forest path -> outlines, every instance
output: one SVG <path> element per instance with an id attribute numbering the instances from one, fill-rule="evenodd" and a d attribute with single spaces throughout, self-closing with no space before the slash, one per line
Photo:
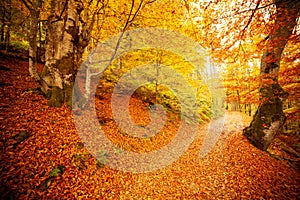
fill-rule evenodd
<path id="1" fill-rule="evenodd" d="M 218 130 L 210 135 L 208 133 L 211 128 L 208 124 L 200 129 L 197 136 L 187 152 L 177 161 L 170 166 L 157 172 L 146 174 L 141 174 L 139 178 L 138 191 L 145 189 L 149 192 L 155 188 L 157 194 L 165 193 L 167 197 L 171 198 L 184 196 L 187 199 L 284 199 L 288 196 L 291 200 L 299 197 L 299 187 L 300 175 L 281 162 L 271 157 L 266 153 L 259 150 L 252 146 L 246 138 L 242 134 L 242 129 L 249 124 L 251 118 L 238 112 L 227 112 L 224 120 L 217 119 L 210 124 L 216 124 L 216 129 L 220 129 L 220 124 L 224 123 L 221 132 Z M 132 191 L 132 196 L 139 195 L 137 192 Z"/>
<path id="2" fill-rule="evenodd" d="M 289 166 L 252 146 L 242 134 L 242 130 L 250 121 L 249 117 L 235 112 L 226 113 L 225 120 L 213 121 L 218 126 L 210 129 L 208 124 L 201 127 L 188 150 L 181 155 L 179 159 L 166 167 L 149 173 L 133 173 L 120 171 L 112 169 L 108 166 L 100 166 L 84 146 L 76 130 L 71 111 L 67 107 L 57 108 L 48 107 L 46 100 L 34 90 L 37 85 L 28 75 L 28 62 L 8 57 L 1 57 L 0 64 L 11 70 L 1 70 L 0 105 L 0 130 L 1 134 L 0 143 L 1 152 L 0 167 L 0 199 L 7 198 L 13 196 L 17 199 L 297 199 L 300 195 L 300 174 Z M 133 111 L 137 118 L 141 118 L 143 113 L 139 100 L 133 99 Z M 19 136 L 23 132 L 29 132 L 29 137 L 18 143 Z M 110 121 L 106 121 L 106 129 L 114 132 Z M 154 142 L 168 144 L 161 137 Z M 105 105 L 105 100 L 100 104 Z"/>

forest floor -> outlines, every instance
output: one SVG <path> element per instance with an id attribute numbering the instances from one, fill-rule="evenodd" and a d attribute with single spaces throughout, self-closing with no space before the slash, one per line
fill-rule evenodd
<path id="1" fill-rule="evenodd" d="M 249 142 L 242 134 L 242 129 L 250 123 L 250 118 L 242 114 L 234 112 L 226 112 L 225 123 L 217 143 L 205 157 L 200 158 L 199 153 L 208 130 L 208 123 L 200 127 L 194 140 L 186 152 L 177 160 L 167 167 L 149 173 L 134 173 L 119 171 L 100 164 L 92 157 L 84 146 L 75 127 L 71 110 L 65 106 L 61 108 L 49 107 L 45 98 L 36 91 L 38 85 L 28 74 L 28 62 L 16 58 L 0 56 L 0 146 L 1 150 L 0 165 L 0 199 L 15 199 L 300 199 L 300 173 L 277 156 L 273 156 L 254 147 Z M 176 124 L 170 123 L 164 136 L 155 136 L 153 140 L 135 144 L 135 140 L 129 140 L 125 148 L 140 148 L 139 151 L 149 151 L 167 144 L 167 135 L 172 136 L 176 130 Z M 131 113 L 136 121 L 141 124 L 150 120 L 143 107 L 145 107 L 139 99 L 131 99 Z M 100 111 L 99 117 L 111 118 L 106 107 L 109 103 L 109 99 L 104 98 L 96 102 Z M 113 135 L 114 124 L 109 121 L 103 121 L 104 128 Z M 280 148 L 279 143 L 275 143 L 271 148 L 275 151 Z M 125 135 L 115 140 L 117 142 L 127 139 Z"/>

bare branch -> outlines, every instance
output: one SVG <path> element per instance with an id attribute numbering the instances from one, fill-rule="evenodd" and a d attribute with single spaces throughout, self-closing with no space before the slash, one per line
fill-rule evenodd
<path id="1" fill-rule="evenodd" d="M 30 11 L 33 9 L 32 6 L 32 2 L 29 0 L 21 0 L 27 9 Z M 30 5 L 31 5 L 31 6 L 30 7 Z"/>
<path id="2" fill-rule="evenodd" d="M 153 0 L 151 1 L 146 2 L 145 1 L 144 6 L 155 2 L 158 0 Z"/>
<path id="3" fill-rule="evenodd" d="M 251 15 L 246 25 L 243 29 L 241 33 L 241 39 L 244 35 L 245 31 L 252 21 L 253 18 L 255 13 L 259 7 L 259 6 L 261 2 L 261 0 L 258 0 L 258 1 L 254 10 L 253 10 Z"/>
<path id="4" fill-rule="evenodd" d="M 214 19 L 214 21 L 218 20 L 223 19 L 234 17 L 241 14 L 253 11 L 257 12 L 255 11 L 269 7 L 273 5 L 275 5 L 275 3 L 273 2 L 269 4 L 267 4 L 267 5 L 252 9 L 249 9 L 243 10 L 239 12 L 232 14 L 217 18 Z"/>
<path id="5" fill-rule="evenodd" d="M 99 15 L 100 10 L 103 10 L 105 8 L 105 4 L 102 2 L 101 1 L 102 5 L 102 6 L 93 13 L 91 22 L 89 26 L 88 25 L 88 29 L 91 30 L 88 32 L 92 32 L 91 31 L 93 27 L 95 22 L 95 18 L 98 13 Z M 100 0 L 98 0 L 96 5 L 97 9 L 99 6 Z"/>
<path id="6" fill-rule="evenodd" d="M 132 23 L 133 19 L 134 20 L 141 8 L 143 3 L 143 0 L 142 0 L 139 5 L 139 6 L 131 20 L 128 22 Z"/>
<path id="7" fill-rule="evenodd" d="M 122 30 L 123 33 L 126 29 L 130 21 L 131 14 L 132 14 L 135 2 L 136 1 L 132 0 L 132 2 L 130 12 L 128 16 L 128 18 L 123 28 L 123 32 Z M 122 33 L 121 38 L 123 35 Z"/>

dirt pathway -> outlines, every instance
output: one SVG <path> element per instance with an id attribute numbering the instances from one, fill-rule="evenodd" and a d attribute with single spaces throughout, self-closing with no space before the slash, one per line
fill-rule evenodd
<path id="1" fill-rule="evenodd" d="M 203 158 L 199 157 L 205 136 L 210 128 L 207 126 L 200 130 L 198 135 L 188 151 L 176 162 L 164 169 L 153 173 L 137 175 L 139 181 L 132 187 L 125 199 L 131 194 L 131 197 L 139 196 L 145 199 L 147 196 L 171 199 L 250 199 L 297 199 L 299 196 L 299 175 L 294 171 L 279 161 L 256 149 L 242 136 L 241 132 L 244 126 L 243 121 L 248 122 L 247 116 L 242 116 L 238 113 L 227 113 L 225 119 L 225 123 L 217 143 L 207 155 Z M 139 192 L 144 189 L 143 195 Z M 208 146 L 213 145 L 208 143 Z"/>

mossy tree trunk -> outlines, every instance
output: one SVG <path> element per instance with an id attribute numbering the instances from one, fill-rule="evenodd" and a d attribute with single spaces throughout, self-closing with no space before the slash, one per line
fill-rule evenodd
<path id="1" fill-rule="evenodd" d="M 43 82 L 42 86 L 42 90 L 48 97 L 50 106 L 60 107 L 64 102 L 71 102 L 73 84 L 77 68 L 75 60 L 76 45 L 75 41 L 78 34 L 78 15 L 73 1 L 51 1 L 51 15 L 48 22 L 49 23 L 46 41 L 45 64 L 41 77 Z"/>
<path id="2" fill-rule="evenodd" d="M 78 68 L 81 62 L 82 55 L 86 46 L 88 45 L 90 38 L 95 16 L 103 7 L 98 8 L 98 4 L 102 1 L 96 0 L 95 9 L 91 14 L 89 8 L 94 2 L 91 0 L 85 9 L 83 2 L 79 0 L 51 0 L 51 14 L 48 21 L 45 51 L 45 65 L 42 73 L 40 82 L 42 91 L 45 93 L 49 100 L 49 106 L 61 107 L 66 102 L 70 107 L 72 103 L 72 95 L 75 78 Z M 83 10 L 85 10 L 84 17 L 80 16 Z"/>
<path id="3" fill-rule="evenodd" d="M 269 35 L 266 48 L 261 60 L 260 75 L 260 97 L 261 103 L 253 118 L 253 120 L 249 127 L 245 128 L 243 132 L 253 145 L 262 150 L 267 150 L 274 138 L 281 129 L 285 121 L 285 116 L 283 112 L 283 101 L 287 98 L 288 94 L 284 91 L 278 83 L 278 75 L 282 53 L 297 23 L 296 20 L 299 15 L 300 3 L 298 0 L 281 1 L 275 0 L 276 10 L 276 17 L 273 29 Z"/>

